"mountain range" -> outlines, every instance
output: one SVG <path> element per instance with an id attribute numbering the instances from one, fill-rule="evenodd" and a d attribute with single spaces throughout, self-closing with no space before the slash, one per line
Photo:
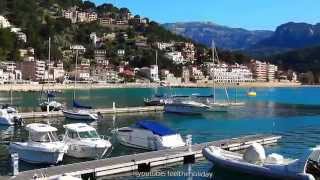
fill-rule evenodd
<path id="1" fill-rule="evenodd" d="M 319 45 L 320 45 L 320 23 L 314 25 L 305 23 L 299 23 L 291 22 L 283 24 L 277 27 L 275 31 L 259 30 L 252 31 L 241 28 L 233 28 L 219 25 L 209 22 L 189 22 L 185 23 L 171 23 L 163 24 L 164 27 L 171 31 L 192 39 L 197 42 L 205 45 L 210 46 L 213 39 L 218 47 L 221 48 L 231 50 L 239 50 L 244 51 L 250 54 L 264 56 L 266 55 L 282 53 L 287 51 Z"/>

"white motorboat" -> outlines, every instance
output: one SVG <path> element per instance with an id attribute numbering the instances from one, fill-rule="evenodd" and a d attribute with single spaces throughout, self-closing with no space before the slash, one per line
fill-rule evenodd
<path id="1" fill-rule="evenodd" d="M 180 134 L 172 130 L 165 126 L 154 121 L 149 121 L 143 120 L 138 122 L 133 126 L 129 127 L 125 127 L 115 130 L 116 137 L 121 144 L 130 147 L 143 149 L 150 150 L 158 150 L 178 147 L 185 146 L 185 143 L 182 138 Z"/>
<path id="2" fill-rule="evenodd" d="M 64 141 L 68 146 L 68 148 L 67 155 L 70 156 L 78 158 L 84 158 L 99 159 L 103 157 L 111 147 L 111 144 L 109 140 L 106 140 L 100 137 L 95 128 L 92 127 L 84 123 L 72 123 L 74 124 L 70 124 L 64 125 L 65 130 Z"/>
<path id="3" fill-rule="evenodd" d="M 88 120 L 92 121 L 94 120 L 98 120 L 100 116 L 99 114 L 94 112 L 89 109 L 73 109 L 69 110 L 64 110 L 62 111 L 65 117 L 70 119 L 77 120 Z"/>
<path id="4" fill-rule="evenodd" d="M 63 105 L 60 103 L 56 101 L 52 100 L 47 100 L 49 101 L 45 101 L 41 103 L 40 104 L 41 110 L 43 111 L 47 111 L 49 107 L 49 111 L 59 111 L 63 109 Z"/>
<path id="5" fill-rule="evenodd" d="M 320 172 L 320 166 L 319 162 L 320 154 L 320 146 L 313 148 L 309 149 L 305 156 L 300 159 L 286 159 L 282 156 L 278 154 L 273 153 L 266 156 L 264 149 L 260 144 L 254 143 L 246 151 L 243 155 L 239 153 L 232 152 L 221 149 L 220 147 L 210 146 L 203 149 L 203 155 L 216 166 L 231 169 L 239 172 L 266 177 L 272 178 L 283 179 L 297 179 L 314 180 L 315 176 L 319 176 Z"/>
<path id="6" fill-rule="evenodd" d="M 8 125 L 6 126 L 15 125 L 22 125 L 23 123 L 21 116 L 19 115 L 18 114 L 14 108 L 8 107 L 6 108 L 0 109 L 0 125 Z"/>
<path id="7" fill-rule="evenodd" d="M 168 101 L 164 106 L 164 111 L 170 113 L 190 114 L 200 114 L 208 112 L 211 112 L 212 110 L 209 106 L 203 103 L 198 102 L 191 100 L 171 100 L 173 101 Z"/>
<path id="8" fill-rule="evenodd" d="M 46 164 L 56 164 L 62 161 L 64 155 L 67 151 L 67 146 L 63 142 L 59 140 L 56 134 L 57 129 L 56 128 L 46 124 L 35 123 L 26 125 L 26 129 L 29 133 L 29 136 L 27 142 L 12 142 L 9 146 L 9 150 L 10 154 L 14 153 L 18 153 L 20 159 L 27 162 L 31 163 Z"/>

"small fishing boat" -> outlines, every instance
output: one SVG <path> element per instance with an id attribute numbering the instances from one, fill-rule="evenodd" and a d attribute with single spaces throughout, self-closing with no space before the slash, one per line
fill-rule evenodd
<path id="1" fill-rule="evenodd" d="M 57 129 L 56 128 L 46 124 L 34 123 L 26 125 L 26 129 L 29 133 L 28 141 L 24 142 L 11 142 L 9 146 L 9 150 L 10 154 L 14 153 L 18 153 L 20 159 L 27 162 L 31 163 L 44 164 L 56 164 L 62 161 L 65 153 L 67 152 L 67 146 L 63 142 L 59 140 L 56 134 Z"/>
<path id="2" fill-rule="evenodd" d="M 106 140 L 97 133 L 96 129 L 84 123 L 72 123 L 74 124 L 70 124 L 64 125 L 65 131 L 64 140 L 63 140 L 68 146 L 68 148 L 67 155 L 72 157 L 81 158 L 99 159 L 103 157 L 111 147 L 111 144 L 109 140 Z"/>
<path id="3" fill-rule="evenodd" d="M 5 125 L 9 126 L 14 125 L 22 125 L 23 123 L 21 116 L 19 115 L 15 109 L 10 107 L 8 107 L 0 109 L 0 125 Z"/>
<path id="4" fill-rule="evenodd" d="M 182 138 L 180 134 L 159 123 L 152 121 L 147 120 L 138 121 L 134 126 L 120 128 L 115 130 L 114 132 L 118 140 L 122 145 L 130 147 L 148 150 L 158 150 L 178 147 L 185 146 L 185 143 Z"/>
<path id="5" fill-rule="evenodd" d="M 72 109 L 62 110 L 63 113 L 65 117 L 70 119 L 77 120 L 87 120 L 92 121 L 97 120 L 102 116 L 99 112 L 97 113 L 93 111 L 91 106 L 86 106 L 82 105 L 75 101 L 73 101 L 73 105 L 74 109 Z"/>
<path id="6" fill-rule="evenodd" d="M 212 110 L 209 106 L 203 103 L 198 102 L 191 100 L 170 100 L 172 101 L 168 101 L 164 106 L 164 111 L 168 113 L 172 113 L 187 114 L 201 114 L 209 112 L 213 111 Z"/>
<path id="7" fill-rule="evenodd" d="M 54 100 L 55 96 L 56 95 L 52 92 L 47 92 L 47 101 L 42 101 L 44 102 L 40 103 L 40 107 L 42 111 L 59 111 L 63 109 L 63 105 L 60 103 Z"/>
<path id="8" fill-rule="evenodd" d="M 319 162 L 320 156 L 320 146 L 313 148 L 309 149 L 305 156 L 300 159 L 286 159 L 282 156 L 278 154 L 273 153 L 266 156 L 264 148 L 258 143 L 254 143 L 247 149 L 243 155 L 239 153 L 232 152 L 224 150 L 219 147 L 211 146 L 204 148 L 202 152 L 203 152 L 204 157 L 210 161 L 216 166 L 233 170 L 244 173 L 249 174 L 272 178 L 283 179 L 297 179 L 314 180 L 316 175 L 319 179 L 320 170 L 320 166 Z"/>

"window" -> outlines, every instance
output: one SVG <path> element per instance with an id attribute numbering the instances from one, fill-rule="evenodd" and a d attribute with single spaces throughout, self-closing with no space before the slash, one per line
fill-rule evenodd
<path id="1" fill-rule="evenodd" d="M 78 135 L 77 132 L 69 130 L 68 133 L 68 137 L 74 139 L 80 138 L 79 137 Z"/>
<path id="2" fill-rule="evenodd" d="M 79 132 L 80 139 L 81 138 L 99 138 L 99 136 L 96 131 L 92 130 L 93 131 L 87 131 Z"/>

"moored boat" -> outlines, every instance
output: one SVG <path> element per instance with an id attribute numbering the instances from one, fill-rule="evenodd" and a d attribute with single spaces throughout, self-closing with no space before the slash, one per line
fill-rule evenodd
<path id="1" fill-rule="evenodd" d="M 23 123 L 21 116 L 18 114 L 16 110 L 10 107 L 8 107 L 0 109 L 0 125 L 5 125 L 9 126 L 14 125 L 22 125 Z"/>
<path id="2" fill-rule="evenodd" d="M 64 125 L 65 130 L 64 140 L 63 140 L 68 146 L 68 148 L 67 155 L 70 156 L 78 158 L 82 158 L 99 159 L 103 157 L 108 151 L 111 147 L 111 144 L 109 140 L 104 139 L 97 133 L 96 129 L 84 123 L 72 123 L 74 124 L 70 124 Z"/>
<path id="3" fill-rule="evenodd" d="M 207 105 L 203 103 L 198 102 L 191 100 L 172 100 L 172 101 L 165 104 L 164 107 L 164 111 L 168 113 L 172 113 L 187 114 L 201 114 L 209 112 L 211 112 L 212 109 Z"/>
<path id="4" fill-rule="evenodd" d="M 93 121 L 94 120 L 98 120 L 102 115 L 93 111 L 91 106 L 84 106 L 79 104 L 78 102 L 74 101 L 73 103 L 74 109 L 70 109 L 62 110 L 63 113 L 65 117 L 70 119 L 77 120 L 89 120 Z"/>
<path id="5" fill-rule="evenodd" d="M 27 162 L 31 163 L 44 164 L 56 164 L 62 161 L 65 154 L 67 150 L 67 146 L 63 142 L 59 140 L 56 134 L 57 129 L 56 128 L 46 124 L 35 123 L 26 125 L 26 129 L 29 133 L 29 136 L 27 142 L 11 142 L 9 146 L 9 150 L 10 154 L 14 153 L 18 153 L 20 159 Z"/>
<path id="6" fill-rule="evenodd" d="M 286 159 L 282 156 L 278 154 L 273 153 L 266 156 L 264 149 L 260 144 L 254 143 L 246 151 L 243 155 L 239 153 L 232 152 L 224 150 L 219 147 L 211 146 L 204 148 L 202 152 L 203 152 L 204 157 L 210 161 L 216 166 L 233 170 L 243 173 L 265 177 L 281 179 L 297 179 L 314 180 L 315 176 L 319 175 L 320 169 L 319 161 L 320 155 L 320 146 L 313 148 L 309 149 L 305 156 L 300 159 Z"/>
<path id="7" fill-rule="evenodd" d="M 185 146 L 185 143 L 182 138 L 180 134 L 157 122 L 153 121 L 146 120 L 142 120 L 137 122 L 134 126 L 120 128 L 115 130 L 114 132 L 118 140 L 122 145 L 135 148 L 150 150 L 158 150 L 178 147 Z"/>

